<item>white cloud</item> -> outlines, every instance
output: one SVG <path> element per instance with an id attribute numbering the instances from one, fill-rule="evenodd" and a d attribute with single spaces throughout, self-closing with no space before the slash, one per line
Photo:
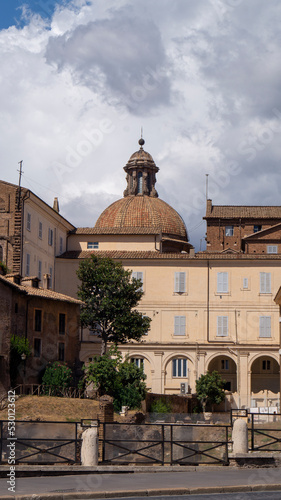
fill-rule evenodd
<path id="1" fill-rule="evenodd" d="M 209 173 L 209 192 L 215 204 L 279 204 L 281 111 L 280 84 L 280 34 L 279 23 L 281 8 L 279 0 L 209 0 L 160 0 L 137 2 L 129 0 L 98 0 L 92 1 L 74 0 L 65 6 L 58 6 L 50 22 L 29 14 L 25 27 L 0 31 L 0 104 L 1 178 L 16 183 L 18 179 L 18 161 L 24 160 L 24 184 L 52 205 L 53 196 L 59 196 L 62 214 L 78 226 L 93 225 L 99 214 L 107 205 L 122 196 L 125 185 L 124 165 L 136 148 L 142 126 L 144 130 L 145 147 L 152 155 L 160 168 L 157 187 L 160 196 L 181 213 L 189 229 L 191 241 L 198 245 L 206 230 L 201 222 L 205 207 L 205 174 Z"/>

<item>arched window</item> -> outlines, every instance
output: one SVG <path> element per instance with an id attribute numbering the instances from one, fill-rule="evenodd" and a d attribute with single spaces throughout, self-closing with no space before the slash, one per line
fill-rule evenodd
<path id="1" fill-rule="evenodd" d="M 0 244 L 0 262 L 3 262 L 3 248 Z"/>
<path id="2" fill-rule="evenodd" d="M 149 193 L 151 193 L 151 176 L 148 172 L 147 177 L 147 188 Z"/>
<path id="3" fill-rule="evenodd" d="M 142 172 L 138 172 L 138 191 L 137 189 L 138 194 L 142 194 L 143 192 L 143 176 Z"/>

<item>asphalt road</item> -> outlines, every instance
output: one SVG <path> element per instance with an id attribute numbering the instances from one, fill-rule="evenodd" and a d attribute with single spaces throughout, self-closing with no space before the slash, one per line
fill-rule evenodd
<path id="1" fill-rule="evenodd" d="M 222 500 L 281 500 L 281 491 L 277 491 L 275 492 L 254 492 L 242 493 L 244 492 L 234 493 L 212 494 L 202 495 L 198 494 L 194 495 L 168 496 L 159 496 L 153 497 L 153 500 L 217 500 L 215 499 Z M 126 498 L 126 500 L 147 500 L 147 497 L 132 497 L 130 498 Z M 110 499 L 113 500 L 120 500 L 120 498 Z"/>
<path id="2" fill-rule="evenodd" d="M 25 494 L 87 492 L 93 492 L 97 495 L 98 492 L 109 492 L 113 497 L 112 492 L 119 492 L 126 491 L 128 497 L 131 491 L 131 497 L 137 490 L 141 491 L 154 490 L 154 494 L 157 495 L 157 491 L 170 488 L 204 488 L 230 486 L 239 486 L 243 485 L 250 486 L 259 485 L 281 484 L 281 468 L 240 469 L 227 467 L 202 467 L 195 471 L 175 472 L 135 473 L 91 474 L 80 475 L 22 478 L 16 478 L 16 492 L 10 495 L 21 494 Z M 6 478 L 0 478 L 0 495 L 8 495 Z M 247 497 L 241 497 L 241 493 L 237 493 L 234 500 L 242 500 Z M 171 491 L 171 493 L 176 495 L 176 491 Z M 255 499 L 259 493 L 255 492 Z M 277 500 L 281 500 L 280 495 Z M 189 494 L 188 499 L 192 498 Z"/>

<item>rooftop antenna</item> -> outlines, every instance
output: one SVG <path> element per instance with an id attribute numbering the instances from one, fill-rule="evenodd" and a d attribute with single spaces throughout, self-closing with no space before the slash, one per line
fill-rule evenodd
<path id="1" fill-rule="evenodd" d="M 23 172 L 22 169 L 22 165 L 23 161 L 21 159 L 21 161 L 17 163 L 20 165 L 20 169 L 16 171 L 20 172 L 19 173 L 19 186 L 18 203 L 18 211 L 20 208 L 21 192 L 21 180 Z"/>
<path id="2" fill-rule="evenodd" d="M 209 174 L 205 174 L 206 176 L 206 203 L 208 199 L 208 180 Z"/>

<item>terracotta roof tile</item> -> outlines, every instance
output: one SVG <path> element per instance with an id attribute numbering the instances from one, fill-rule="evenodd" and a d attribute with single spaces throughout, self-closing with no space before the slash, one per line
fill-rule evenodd
<path id="1" fill-rule="evenodd" d="M 58 259 L 83 259 L 88 258 L 93 254 L 102 257 L 107 257 L 118 260 L 131 259 L 137 259 L 146 260 L 151 259 L 170 260 L 190 260 L 194 261 L 199 260 L 281 260 L 281 254 L 246 254 L 240 253 L 230 254 L 214 253 L 200 252 L 196 254 L 193 257 L 186 253 L 162 253 L 155 251 L 122 251 L 120 250 L 102 251 L 96 250 L 98 251 L 68 251 L 58 257 Z"/>
<path id="2" fill-rule="evenodd" d="M 263 219 L 281 219 L 281 206 L 210 206 L 206 212 L 204 219 L 215 218 L 222 218 L 226 219 L 237 218 Z"/>
<path id="3" fill-rule="evenodd" d="M 162 200 L 156 197 L 152 197 L 144 195 L 138 196 L 127 196 L 115 202 L 105 209 L 96 222 L 95 229 L 101 231 L 105 230 L 108 231 L 110 227 L 114 230 L 113 234 L 120 234 L 120 229 L 123 234 L 150 234 L 142 231 L 152 230 L 155 231 L 157 228 L 157 233 L 169 234 L 174 236 L 183 238 L 187 241 L 187 233 L 185 225 L 181 217 L 172 207 Z"/>
<path id="4" fill-rule="evenodd" d="M 78 228 L 70 234 L 87 235 L 92 235 L 115 234 L 153 234 L 151 235 L 159 234 L 161 230 L 159 227 L 135 227 L 117 228 L 111 227 L 95 228 L 97 227 L 91 228 L 88 227 L 84 228 Z"/>
<path id="5" fill-rule="evenodd" d="M 60 301 L 72 303 L 77 304 L 82 306 L 83 302 L 77 299 L 71 297 L 51 290 L 39 288 L 29 287 L 31 286 L 18 285 L 14 283 L 10 280 L 1 275 L 0 276 L 0 282 L 1 282 L 20 292 L 29 296 L 33 296 L 40 297 L 47 299 Z"/>

